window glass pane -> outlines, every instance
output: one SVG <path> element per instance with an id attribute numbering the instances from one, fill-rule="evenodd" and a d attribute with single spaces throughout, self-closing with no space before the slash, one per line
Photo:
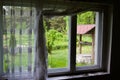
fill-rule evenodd
<path id="1" fill-rule="evenodd" d="M 96 12 L 92 11 L 88 11 L 86 12 L 85 12 L 77 14 L 77 30 L 76 39 L 77 37 L 76 44 L 76 65 L 77 67 L 84 66 L 88 66 L 95 65 L 97 60 L 95 50 L 95 46 L 96 46 L 95 42 L 96 38 L 95 40 L 96 36 L 95 37 L 96 32 L 96 19 L 95 21 L 96 17 Z"/>
<path id="2" fill-rule="evenodd" d="M 48 53 L 48 66 L 49 70 L 51 68 L 64 68 L 68 66 L 68 31 L 67 20 L 68 22 L 67 18 L 69 17 L 65 16 L 44 16 L 44 25 L 46 33 L 46 42 Z"/>

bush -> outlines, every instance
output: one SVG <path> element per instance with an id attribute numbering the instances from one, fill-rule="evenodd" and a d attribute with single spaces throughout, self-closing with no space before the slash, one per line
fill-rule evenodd
<path id="1" fill-rule="evenodd" d="M 62 49 L 66 49 L 68 46 L 68 42 L 66 41 L 60 40 L 62 41 L 58 41 L 54 43 L 56 44 L 53 46 L 53 50 Z"/>
<path id="2" fill-rule="evenodd" d="M 57 41 L 61 40 L 63 36 L 62 33 L 58 32 L 57 30 L 51 29 L 47 31 L 46 32 L 46 40 L 47 38 L 46 42 L 48 51 L 49 54 L 50 52 L 50 55 L 53 48 L 54 44 L 55 46 L 55 41 Z"/>

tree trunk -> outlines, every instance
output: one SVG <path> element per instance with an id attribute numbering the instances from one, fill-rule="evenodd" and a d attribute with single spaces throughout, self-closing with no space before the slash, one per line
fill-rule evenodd
<path id="1" fill-rule="evenodd" d="M 45 33 L 43 25 L 43 17 L 41 9 L 37 8 L 36 9 L 36 15 L 35 28 L 35 32 L 34 30 L 35 34 L 35 59 L 34 74 L 34 80 L 46 80 L 47 76 L 47 65 L 46 60 L 47 62 L 46 58 L 47 60 L 47 53 L 45 42 L 46 44 L 45 39 Z"/>

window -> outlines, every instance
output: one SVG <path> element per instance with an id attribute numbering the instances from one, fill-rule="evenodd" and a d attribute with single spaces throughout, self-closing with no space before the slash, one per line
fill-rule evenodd
<path id="1" fill-rule="evenodd" d="M 47 14 L 46 8 L 43 9 L 43 13 L 41 13 L 43 17 L 44 18 L 39 19 L 41 24 L 41 26 L 39 27 L 43 27 L 44 24 L 45 34 L 41 37 L 46 37 L 46 44 L 47 49 L 43 49 L 44 52 L 47 51 L 47 53 L 48 57 L 45 58 L 43 62 L 48 59 L 47 63 L 48 71 L 48 76 L 52 76 L 63 75 L 88 73 L 97 72 L 109 72 L 110 53 L 111 45 L 111 31 L 112 27 L 111 24 L 112 14 L 108 14 L 111 13 L 111 7 L 107 5 L 93 4 L 86 6 L 86 2 L 84 4 L 77 6 L 78 10 L 65 12 L 63 8 L 63 14 L 58 8 L 58 12 L 50 10 L 49 9 Z M 40 25 L 34 22 L 36 14 L 37 13 L 34 8 L 30 7 L 19 6 L 8 6 L 8 3 L 6 7 L 6 5 L 1 5 L 0 12 L 0 28 L 1 26 L 0 35 L 0 60 L 1 58 L 0 65 L 0 74 L 7 73 L 4 75 L 8 74 L 7 76 L 12 74 L 14 75 L 18 75 L 22 72 L 27 74 L 23 76 L 28 76 L 31 72 L 31 76 L 33 76 L 34 69 L 37 63 L 34 63 L 34 56 L 36 60 L 37 55 L 34 54 L 37 48 L 39 50 L 43 50 L 38 47 L 42 46 L 46 46 L 44 44 L 40 45 L 44 39 L 40 38 L 38 34 L 44 34 L 44 32 L 40 32 L 43 28 L 38 28 L 38 30 L 34 31 L 34 24 L 36 25 Z M 39 43 L 35 43 L 33 42 L 37 39 Z M 41 59 L 37 59 L 42 63 Z M 38 40 L 42 39 L 40 43 Z M 36 66 L 39 68 L 40 64 Z M 45 66 L 44 65 L 44 69 L 47 70 Z M 79 7 L 80 9 L 82 11 L 79 11 Z M 39 44 L 40 46 L 37 45 Z M 38 53 L 41 54 L 43 53 Z"/>
<path id="2" fill-rule="evenodd" d="M 97 63 L 97 59 L 95 55 L 97 55 L 95 51 L 96 47 L 97 47 L 95 43 L 96 39 L 96 36 L 99 36 L 95 34 L 99 33 L 98 32 L 97 30 L 96 32 L 97 25 L 95 19 L 96 21 L 96 15 L 97 13 L 93 11 L 86 11 L 88 12 L 81 13 L 77 15 L 77 31 L 76 40 L 77 38 L 76 45 L 76 64 L 77 68 L 79 66 L 89 66 L 96 65 Z"/>
<path id="3" fill-rule="evenodd" d="M 60 67 L 53 69 L 53 68 L 48 70 L 50 76 L 57 75 L 71 74 L 88 73 L 96 72 L 109 71 L 109 65 L 110 55 L 111 37 L 111 24 L 110 26 L 109 22 L 112 19 L 108 20 L 108 17 L 109 16 L 111 18 L 108 14 L 109 11 L 109 7 L 108 9 L 102 7 L 100 8 L 97 9 L 97 10 L 93 8 L 92 10 L 84 10 L 83 12 L 79 12 L 75 15 L 69 16 L 71 15 L 67 15 L 68 18 L 65 19 L 67 19 L 66 22 L 68 21 L 68 43 L 69 49 L 68 47 L 68 52 L 65 52 L 69 55 L 66 55 L 68 59 L 68 66 L 66 67 Z M 58 18 L 56 18 L 56 24 L 58 24 L 57 21 Z M 61 56 L 56 56 L 57 58 L 61 58 Z M 105 32 L 108 31 L 108 33 Z M 54 60 L 53 62 L 55 62 Z M 108 46 L 110 47 L 107 47 Z"/>
<path id="4" fill-rule="evenodd" d="M 44 23 L 45 21 L 44 25 L 46 28 L 45 27 L 46 35 L 46 44 L 48 52 L 48 67 L 49 69 L 62 68 L 67 68 L 68 66 L 68 40 L 69 42 L 68 37 L 68 29 L 69 31 L 67 24 L 66 25 L 67 21 L 66 19 L 69 17 L 65 16 L 45 16 L 44 19 Z"/>

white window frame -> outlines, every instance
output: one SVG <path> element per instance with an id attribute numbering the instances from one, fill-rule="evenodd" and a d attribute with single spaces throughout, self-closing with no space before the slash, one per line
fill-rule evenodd
<path id="1" fill-rule="evenodd" d="M 95 52 L 94 57 L 95 55 L 95 61 L 94 65 L 90 66 L 76 67 L 77 70 L 82 70 L 80 71 L 88 70 L 92 70 L 99 69 L 103 66 L 101 66 L 102 62 L 101 63 L 102 57 L 103 52 L 102 54 L 103 49 L 102 51 L 103 41 L 103 23 L 104 25 L 103 18 L 103 13 L 105 12 L 100 11 L 98 12 L 96 12 L 96 18 L 95 25 L 96 23 L 95 32 Z"/>
<path id="2" fill-rule="evenodd" d="M 69 56 L 67 57 L 69 57 L 68 68 L 66 68 L 48 69 L 48 75 L 51 76 L 64 75 L 69 74 L 67 75 L 76 74 L 86 74 L 98 72 L 104 72 L 109 74 L 110 70 L 109 72 L 110 64 L 111 49 L 112 35 L 112 6 L 110 5 L 100 5 L 92 4 L 92 6 L 85 6 L 90 9 L 84 11 L 95 11 L 96 13 L 96 26 L 97 26 L 96 30 L 95 30 L 97 34 L 95 34 L 97 38 L 96 37 L 95 43 L 96 45 L 94 46 L 98 48 L 95 49 L 95 58 L 97 59 L 95 63 L 95 65 L 90 66 L 86 66 L 76 67 L 76 38 L 76 32 L 77 20 L 77 16 L 75 14 L 71 15 L 70 14 L 69 27 L 69 38 L 70 36 L 69 45 L 69 53 L 68 51 Z M 81 5 L 85 5 L 87 4 L 83 4 Z"/>

